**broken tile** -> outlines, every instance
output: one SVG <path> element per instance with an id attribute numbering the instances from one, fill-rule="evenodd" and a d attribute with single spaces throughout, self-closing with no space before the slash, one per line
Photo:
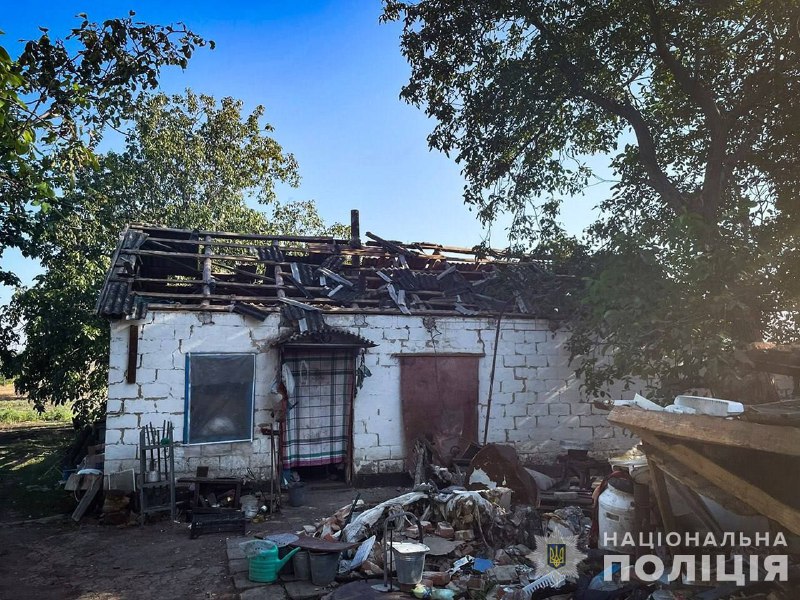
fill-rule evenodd
<path id="1" fill-rule="evenodd" d="M 489 577 L 497 582 L 500 585 L 512 583 L 518 581 L 518 575 L 514 565 L 497 565 L 488 572 Z"/>
<path id="2" fill-rule="evenodd" d="M 234 574 L 249 571 L 249 561 L 246 557 L 241 559 L 235 559 L 229 560 L 229 573 Z"/>
<path id="3" fill-rule="evenodd" d="M 262 582 L 254 582 L 250 580 L 248 576 L 248 572 L 240 572 L 232 575 L 233 579 L 233 583 L 237 590 L 245 590 L 250 589 L 255 587 L 259 587 L 263 586 L 270 585 Z"/>
<path id="4" fill-rule="evenodd" d="M 288 582 L 284 585 L 286 592 L 291 600 L 316 600 L 326 594 L 328 592 L 322 587 L 316 586 L 310 582 L 306 581 L 296 581 L 292 582 Z"/>
<path id="5" fill-rule="evenodd" d="M 282 586 L 276 585 L 268 585 L 261 587 L 253 588 L 243 591 L 239 596 L 240 600 L 286 600 L 287 596 Z"/>

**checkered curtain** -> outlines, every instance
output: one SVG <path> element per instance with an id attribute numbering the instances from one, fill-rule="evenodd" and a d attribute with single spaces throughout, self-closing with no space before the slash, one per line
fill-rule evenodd
<path id="1" fill-rule="evenodd" d="M 294 392 L 288 399 L 288 409 L 286 417 L 286 435 L 284 441 L 284 464 L 285 468 L 321 465 L 345 462 L 348 453 L 351 403 L 353 391 L 355 366 L 353 352 L 321 349 L 309 351 L 285 351 L 284 361 L 289 367 L 294 378 L 295 386 Z"/>

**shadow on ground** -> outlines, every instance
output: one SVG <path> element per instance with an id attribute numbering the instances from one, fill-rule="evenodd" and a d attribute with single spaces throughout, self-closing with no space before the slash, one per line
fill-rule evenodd
<path id="1" fill-rule="evenodd" d="M 61 425 L 19 425 L 0 428 L 0 522 L 37 518 L 66 512 L 74 508 L 75 500 L 57 484 L 62 477 L 61 462 L 64 451 L 74 437 L 73 428 Z"/>

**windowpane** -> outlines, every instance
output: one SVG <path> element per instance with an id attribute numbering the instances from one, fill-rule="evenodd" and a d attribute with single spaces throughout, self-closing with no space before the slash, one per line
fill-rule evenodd
<path id="1" fill-rule="evenodd" d="M 188 443 L 201 443 L 246 440 L 252 440 L 253 399 L 255 354 L 191 354 L 189 358 L 189 374 L 187 437 Z"/>

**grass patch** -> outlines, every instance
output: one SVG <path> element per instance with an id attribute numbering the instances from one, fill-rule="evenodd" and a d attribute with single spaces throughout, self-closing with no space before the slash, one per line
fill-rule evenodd
<path id="1" fill-rule="evenodd" d="M 64 451 L 69 445 L 74 435 L 72 428 L 59 424 L 42 424 L 38 425 L 10 426 L 0 429 L 0 521 L 28 519 L 68 512 L 75 507 L 75 500 L 69 492 L 65 492 L 58 484 L 62 474 L 61 463 Z"/>
<path id="2" fill-rule="evenodd" d="M 14 425 L 26 423 L 53 423 L 70 424 L 72 417 L 72 408 L 69 404 L 47 408 L 44 413 L 40 413 L 26 400 L 13 399 L 15 400 L 8 400 L 0 401 L 0 426 L 5 425 Z"/>
<path id="3" fill-rule="evenodd" d="M 12 384 L 0 385 L 0 427 L 12 425 L 44 423 L 61 424 L 72 424 L 72 404 L 50 406 L 43 412 L 38 412 L 24 397 L 16 395 Z"/>
<path id="4" fill-rule="evenodd" d="M 75 434 L 71 426 L 72 405 L 65 405 L 49 408 L 41 414 L 24 398 L 16 395 L 12 385 L 0 386 L 0 521 L 34 518 L 67 512 L 75 507 L 75 500 L 69 492 L 65 492 L 58 484 L 62 474 L 61 461 Z"/>

